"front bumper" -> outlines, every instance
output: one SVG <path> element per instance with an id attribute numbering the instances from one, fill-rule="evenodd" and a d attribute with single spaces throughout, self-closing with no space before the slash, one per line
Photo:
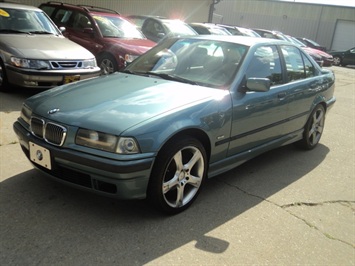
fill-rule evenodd
<path id="1" fill-rule="evenodd" d="M 83 153 L 77 151 L 53 146 L 35 137 L 29 132 L 17 121 L 13 124 L 13 128 L 19 140 L 22 149 L 26 156 L 33 164 L 37 168 L 51 177 L 61 182 L 75 187 L 80 189 L 89 191 L 106 196 L 122 199 L 141 199 L 145 198 L 151 170 L 153 164 L 154 158 L 150 158 L 130 161 L 119 161 Z M 30 157 L 29 142 L 35 143 L 48 150 L 50 154 L 51 170 L 31 161 Z"/>
<path id="2" fill-rule="evenodd" d="M 6 70 L 7 77 L 10 84 L 21 87 L 30 88 L 48 89 L 53 87 L 80 80 L 97 77 L 101 74 L 101 68 L 97 67 L 93 69 L 80 69 L 73 71 L 53 70 L 49 71 L 33 70 L 20 69 L 9 67 Z"/>

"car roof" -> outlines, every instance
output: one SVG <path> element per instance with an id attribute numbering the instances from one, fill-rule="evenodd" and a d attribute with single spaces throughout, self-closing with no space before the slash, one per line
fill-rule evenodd
<path id="1" fill-rule="evenodd" d="M 34 6 L 25 5 L 21 4 L 13 3 L 8 3 L 0 2 L 0 7 L 3 8 L 19 9 L 22 10 L 29 10 L 43 12 L 42 10 Z"/>
<path id="2" fill-rule="evenodd" d="M 248 46 L 252 46 L 256 44 L 263 44 L 267 45 L 278 44 L 284 44 L 296 46 L 291 43 L 283 40 L 273 39 L 264 38 L 252 37 L 240 36 L 232 35 L 228 36 L 214 35 L 199 35 L 197 36 L 191 36 L 178 38 L 181 39 L 191 38 L 198 39 L 213 40 L 220 41 L 224 41 L 237 43 Z"/>
<path id="3" fill-rule="evenodd" d="M 224 28 L 219 25 L 212 23 L 205 23 L 195 22 L 193 23 L 189 23 L 189 25 L 194 25 L 201 26 L 207 28 Z"/>
<path id="4" fill-rule="evenodd" d="M 148 15 L 128 15 L 125 17 L 130 18 L 138 18 L 143 19 L 152 18 L 161 19 L 165 19 L 167 18 L 162 16 Z"/>
<path id="5" fill-rule="evenodd" d="M 146 19 L 151 19 L 163 22 L 174 22 L 178 23 L 187 24 L 187 23 L 179 19 L 173 19 L 158 17 L 151 17 Z"/>
<path id="6" fill-rule="evenodd" d="M 58 7 L 62 6 L 68 8 L 84 11 L 88 13 L 94 13 L 99 14 L 97 13 L 103 14 L 107 14 L 120 15 L 120 13 L 114 10 L 102 7 L 92 6 L 93 5 L 78 4 L 74 4 L 59 2 L 50 2 L 43 3 L 39 6 L 54 6 Z"/>

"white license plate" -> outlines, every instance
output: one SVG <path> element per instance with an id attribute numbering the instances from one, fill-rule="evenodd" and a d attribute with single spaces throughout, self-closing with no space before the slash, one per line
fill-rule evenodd
<path id="1" fill-rule="evenodd" d="M 30 160 L 35 163 L 40 165 L 50 170 L 51 170 L 51 164 L 50 151 L 45 148 L 38 145 L 34 143 L 30 142 L 29 141 Z"/>

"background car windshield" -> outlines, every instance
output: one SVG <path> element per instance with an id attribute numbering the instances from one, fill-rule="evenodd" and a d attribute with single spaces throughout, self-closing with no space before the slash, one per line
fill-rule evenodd
<path id="1" fill-rule="evenodd" d="M 213 28 L 209 28 L 210 34 L 213 35 L 231 35 L 228 31 L 222 28 L 215 28 L 211 27 Z"/>
<path id="2" fill-rule="evenodd" d="M 18 31 L 24 33 L 44 32 L 54 34 L 59 34 L 59 32 L 55 26 L 48 18 L 44 12 L 40 12 L 22 9 L 18 9 L 2 8 L 2 14 L 0 17 L 0 32 L 10 31 L 14 32 Z"/>
<path id="3" fill-rule="evenodd" d="M 142 33 L 132 24 L 118 17 L 108 16 L 101 16 L 95 15 L 94 18 L 99 27 L 101 32 L 104 37 L 125 38 L 130 38 L 143 39 L 144 37 Z"/>
<path id="4" fill-rule="evenodd" d="M 233 79 L 242 61 L 247 50 L 246 46 L 238 44 L 220 41 L 210 40 L 182 39 L 178 40 L 170 39 L 155 47 L 129 65 L 126 70 L 140 74 L 164 74 L 184 79 L 196 84 L 217 88 L 225 88 Z"/>
<path id="5" fill-rule="evenodd" d="M 165 21 L 164 25 L 171 31 L 169 32 L 173 32 L 175 36 L 181 36 L 196 35 L 196 32 L 191 28 L 189 26 L 178 20 L 174 21 Z"/>

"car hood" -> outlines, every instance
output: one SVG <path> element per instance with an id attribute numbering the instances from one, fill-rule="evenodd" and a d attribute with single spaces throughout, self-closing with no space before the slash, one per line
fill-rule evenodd
<path id="1" fill-rule="evenodd" d="M 34 115 L 39 115 L 60 123 L 99 131 L 118 135 L 125 130 L 160 115 L 164 116 L 189 107 L 214 99 L 221 99 L 228 91 L 154 78 L 133 75 L 121 73 L 115 73 L 108 76 L 100 77 L 87 81 L 83 81 L 55 88 L 33 96 L 26 101 L 26 105 L 30 107 Z M 49 114 L 51 110 L 57 110 L 53 114 Z"/>
<path id="2" fill-rule="evenodd" d="M 84 59 L 90 59 L 94 57 L 90 52 L 81 46 L 62 36 L 53 35 L 17 34 L 2 34 L 0 40 L 0 46 L 6 51 L 15 56 L 32 59 L 54 60 L 59 59 L 71 60 Z"/>
<path id="3" fill-rule="evenodd" d="M 309 47 L 305 47 L 305 49 L 303 49 L 312 53 L 317 54 L 320 56 L 325 57 L 331 57 L 333 56 L 323 51 Z"/>
<path id="4" fill-rule="evenodd" d="M 144 53 L 156 45 L 156 43 L 150 40 L 146 39 L 131 39 L 113 38 L 109 38 L 109 39 L 112 44 L 119 45 L 123 50 L 128 51 L 129 51 L 134 54 L 138 54 L 139 55 Z"/>

